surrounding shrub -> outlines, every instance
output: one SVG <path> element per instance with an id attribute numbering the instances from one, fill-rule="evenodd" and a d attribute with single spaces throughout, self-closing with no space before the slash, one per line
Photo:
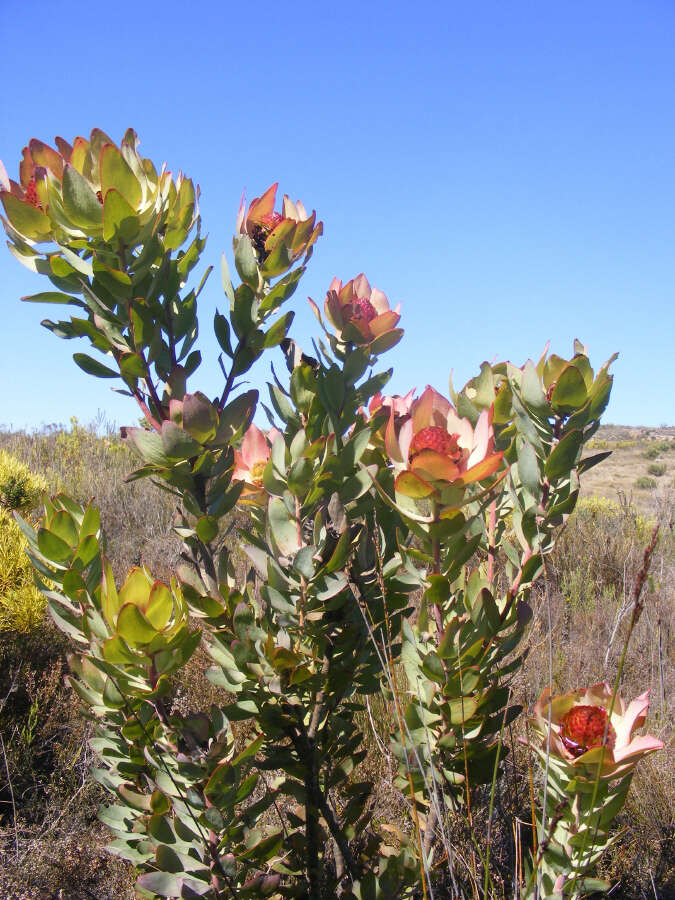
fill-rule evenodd
<path id="1" fill-rule="evenodd" d="M 657 483 L 655 479 L 651 477 L 647 476 L 641 476 L 636 479 L 635 486 L 640 489 L 649 490 L 655 489 L 657 487 Z"/>
<path id="2" fill-rule="evenodd" d="M 34 584 L 33 569 L 25 553 L 26 541 L 11 513 L 15 510 L 27 515 L 37 505 L 42 494 L 47 488 L 47 480 L 41 475 L 33 473 L 26 464 L 5 451 L 0 451 L 0 631 L 28 632 L 43 620 L 45 604 L 44 598 Z"/>
<path id="3" fill-rule="evenodd" d="M 667 467 L 665 463 L 652 463 L 647 468 L 647 472 L 651 475 L 658 477 L 662 476 L 667 472 Z"/>
<path id="4" fill-rule="evenodd" d="M 649 459 L 657 459 L 663 452 L 675 451 L 675 440 L 662 440 L 651 443 L 644 452 L 644 456 Z"/>
<path id="5" fill-rule="evenodd" d="M 7 510 L 27 511 L 35 507 L 39 501 L 43 492 L 47 490 L 47 481 L 43 476 L 34 474 L 26 464 L 7 452 L 0 450 L 0 505 Z"/>
<path id="6" fill-rule="evenodd" d="M 0 506 L 0 631 L 28 632 L 41 622 L 44 616 L 45 599 L 34 584 L 33 569 L 25 552 L 26 542 L 22 532 L 8 511 Z"/>
<path id="7" fill-rule="evenodd" d="M 614 450 L 631 448 L 637 446 L 639 442 L 634 439 L 618 440 L 598 439 L 592 439 L 587 445 L 589 450 L 594 449 L 605 449 Z"/>

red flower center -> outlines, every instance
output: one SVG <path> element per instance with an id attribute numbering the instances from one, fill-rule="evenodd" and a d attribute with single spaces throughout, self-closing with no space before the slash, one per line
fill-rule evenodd
<path id="1" fill-rule="evenodd" d="M 429 426 L 422 429 L 413 436 L 410 446 L 409 455 L 410 460 L 424 450 L 432 450 L 455 461 L 462 455 L 458 446 L 456 435 L 451 435 L 443 428 L 439 426 Z"/>
<path id="2" fill-rule="evenodd" d="M 36 189 L 36 183 L 34 178 L 31 178 L 25 190 L 24 200 L 37 209 L 42 209 L 42 205 L 39 199 Z"/>
<path id="3" fill-rule="evenodd" d="M 370 300 L 366 298 L 354 298 L 351 303 L 352 307 L 352 318 L 358 320 L 365 320 L 366 323 L 370 323 L 373 319 L 377 317 L 377 312 Z"/>
<path id="4" fill-rule="evenodd" d="M 603 707 L 585 705 L 574 706 L 561 720 L 561 736 L 566 747 L 576 757 L 590 749 L 602 746 L 604 736 L 608 721 L 607 711 Z M 606 746 L 613 747 L 615 736 L 614 730 L 610 724 L 608 728 Z"/>

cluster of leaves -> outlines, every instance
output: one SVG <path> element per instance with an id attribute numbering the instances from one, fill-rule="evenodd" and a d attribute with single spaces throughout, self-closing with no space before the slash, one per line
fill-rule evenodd
<path id="1" fill-rule="evenodd" d="M 83 313 L 45 326 L 62 338 L 85 336 L 107 361 L 75 353 L 76 363 L 95 377 L 120 378 L 143 412 L 148 427 L 123 429 L 141 464 L 130 478 L 148 477 L 177 498 L 176 531 L 183 541 L 183 562 L 168 586 L 136 567 L 118 590 L 104 554 L 98 512 L 57 494 L 37 529 L 21 521 L 53 619 L 74 641 L 70 680 L 94 726 L 93 747 L 101 762 L 94 774 L 115 799 L 100 815 L 116 836 L 110 848 L 138 866 L 140 895 L 175 897 L 405 897 L 425 886 L 448 807 L 470 806 L 472 788 L 496 780 L 503 755 L 501 731 L 521 710 L 510 702 L 509 679 L 521 663 L 517 650 L 528 616 L 528 596 L 559 526 L 576 506 L 580 474 L 607 454 L 581 458 L 610 396 L 609 362 L 595 377 L 580 343 L 569 361 L 544 354 L 538 365 L 482 364 L 480 375 L 449 401 L 429 389 L 417 400 L 381 396 L 392 371 L 373 373 L 380 355 L 400 340 L 399 313 L 362 275 L 327 290 L 325 335 L 309 358 L 288 336 L 294 313 L 279 311 L 294 292 L 323 226 L 287 197 L 275 212 L 276 184 L 240 212 L 233 247 L 239 285 L 234 287 L 224 256 L 221 275 L 230 315 L 214 315 L 224 390 L 213 400 L 186 387 L 199 365 L 197 290 L 185 285 L 203 250 L 195 187 L 139 157 L 135 133 L 128 131 L 119 148 L 97 129 L 88 140 L 58 141 L 56 150 L 34 140 L 24 152 L 19 183 L 7 181 L 1 194 L 11 249 L 26 265 L 49 276 L 56 289 L 27 299 L 73 305 Z M 372 786 L 358 775 L 365 752 L 358 723 L 365 695 L 388 691 L 398 713 L 392 746 L 400 761 L 400 784 L 409 794 L 418 843 L 375 826 L 369 801 Z M 207 714 L 175 715 L 166 709 L 172 681 L 203 639 L 213 662 L 207 677 L 232 694 L 232 702 Z M 265 410 L 273 428 L 265 437 L 252 422 L 258 403 L 257 391 L 239 392 L 238 381 L 267 349 L 282 345 L 290 377 L 273 377 Z M 226 542 L 227 516 L 237 504 L 247 504 L 251 525 L 239 536 L 251 565 L 245 581 L 238 580 Z M 248 722 L 248 743 L 236 749 L 230 722 Z M 497 583 L 496 554 L 506 555 L 506 585 Z M 421 588 L 423 605 L 413 625 L 411 596 Z M 397 684 L 397 663 L 403 662 L 408 684 Z"/>

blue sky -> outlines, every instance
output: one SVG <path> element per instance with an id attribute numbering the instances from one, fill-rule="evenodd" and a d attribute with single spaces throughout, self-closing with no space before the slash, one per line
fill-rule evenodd
<path id="1" fill-rule="evenodd" d="M 92 6 L 3 0 L 0 66 L 0 158 L 15 177 L 21 149 L 31 137 L 72 139 L 98 125 L 118 140 L 130 124 L 140 134 L 142 154 L 189 174 L 201 185 L 204 229 L 210 236 L 202 262 L 218 264 L 222 250 L 229 249 L 241 192 L 256 197 L 273 181 L 324 219 L 325 232 L 294 300 L 296 339 L 308 346 L 316 324 L 305 297 L 321 301 L 334 274 L 346 281 L 361 271 L 395 303 L 401 302 L 405 338 L 383 361 L 395 367 L 391 393 L 431 384 L 445 393 L 451 368 L 458 387 L 474 375 L 483 359 L 537 357 L 548 338 L 554 351 L 568 356 L 575 335 L 588 343 L 592 363 L 599 365 L 617 349 L 615 388 L 605 421 L 626 424 L 674 424 L 675 257 L 674 252 L 675 166 L 675 5 L 671 2 L 566 2 L 322 3 L 129 2 Z M 85 343 L 60 341 L 38 325 L 60 309 L 19 303 L 17 297 L 48 288 L 1 249 L 0 268 L 4 314 L 0 422 L 17 429 L 77 418 L 89 422 L 100 409 L 120 424 L 136 421 L 136 406 L 78 370 L 70 358 Z M 200 298 L 203 365 L 189 385 L 214 396 L 221 385 L 211 324 L 215 307 L 226 306 L 216 272 Z M 269 371 L 264 358 L 251 377 L 261 387 Z"/>

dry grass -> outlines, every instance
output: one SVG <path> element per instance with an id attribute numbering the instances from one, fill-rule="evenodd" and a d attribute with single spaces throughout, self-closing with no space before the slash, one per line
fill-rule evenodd
<path id="1" fill-rule="evenodd" d="M 589 456 L 594 452 L 613 451 L 611 456 L 584 476 L 582 483 L 582 496 L 599 496 L 633 505 L 641 511 L 651 513 L 657 508 L 667 506 L 669 495 L 672 512 L 672 490 L 674 485 L 675 463 L 675 427 L 653 428 L 631 428 L 608 425 L 600 427 L 589 448 Z M 655 477 L 656 485 L 654 489 L 644 489 L 637 486 L 638 478 L 653 477 L 649 470 L 657 462 L 663 469 L 663 474 Z"/>
<path id="2" fill-rule="evenodd" d="M 627 610 L 652 519 L 661 522 L 661 537 L 645 592 L 645 611 L 633 635 L 621 691 L 628 700 L 649 687 L 652 701 L 648 731 L 668 740 L 672 732 L 675 676 L 672 641 L 675 587 L 675 538 L 672 525 L 673 505 L 672 475 L 659 478 L 660 487 L 641 496 L 629 486 L 656 461 L 675 467 L 675 450 L 644 453 L 671 433 L 647 435 L 610 427 L 596 436 L 618 448 L 610 460 L 590 472 L 584 482 L 584 495 L 597 494 L 613 502 L 587 499 L 571 519 L 547 565 L 547 581 L 534 596 L 534 617 L 528 637 L 529 657 L 513 686 L 514 700 L 530 707 L 549 679 L 549 615 L 554 687 L 561 692 L 602 679 L 613 680 L 627 625 Z M 48 621 L 29 635 L 0 635 L 0 759 L 0 897 L 17 900 L 134 898 L 132 869 L 105 852 L 106 832 L 95 820 L 101 791 L 86 775 L 92 758 L 86 742 L 88 729 L 62 679 L 66 669 L 67 641 Z M 108 536 L 108 553 L 118 576 L 140 561 L 162 578 L 175 566 L 179 542 L 170 535 L 171 499 L 146 481 L 124 484 L 123 477 L 136 465 L 133 456 L 104 428 L 83 428 L 77 424 L 68 432 L 52 428 L 38 434 L 0 434 L 0 448 L 10 451 L 47 478 L 52 489 L 66 489 L 81 501 L 95 496 Z M 602 874 L 617 886 L 612 897 L 643 898 L 674 896 L 673 815 L 675 788 L 666 752 L 641 762 L 621 821 L 626 833 L 601 863 Z M 528 821 L 527 757 L 515 740 L 525 725 L 521 716 L 506 739 L 512 750 L 498 788 L 491 854 L 497 885 L 510 897 L 515 846 L 511 824 L 514 815 Z M 405 800 L 393 786 L 394 764 L 386 745 L 395 718 L 382 697 L 373 697 L 363 720 L 368 756 L 359 777 L 373 780 L 375 823 L 411 828 Z M 176 710 L 206 709 L 220 699 L 203 676 L 207 656 L 199 651 L 182 674 L 173 700 Z M 474 848 L 460 821 L 448 823 L 455 853 L 469 865 Z M 476 798 L 475 835 L 485 829 L 487 804 Z M 443 897 L 442 871 L 435 897 Z"/>

